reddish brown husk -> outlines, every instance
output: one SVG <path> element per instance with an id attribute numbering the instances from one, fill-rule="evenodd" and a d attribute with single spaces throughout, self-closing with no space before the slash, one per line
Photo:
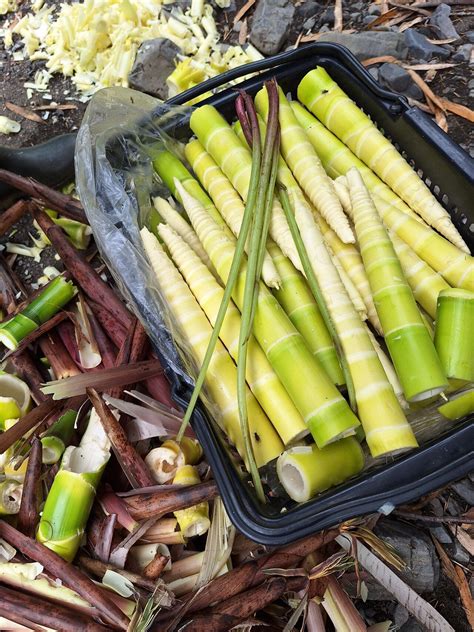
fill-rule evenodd
<path id="1" fill-rule="evenodd" d="M 119 568 L 109 563 L 85 557 L 86 556 L 79 556 L 78 561 L 79 565 L 83 567 L 85 570 L 101 579 L 108 569 L 119 573 L 129 580 L 135 585 L 145 589 L 151 592 L 153 592 L 156 586 L 156 582 L 141 575 Z"/>
<path id="2" fill-rule="evenodd" d="M 82 373 L 79 369 L 56 331 L 50 331 L 39 339 L 39 344 L 43 353 L 48 360 L 54 373 L 56 379 L 61 379 Z"/>
<path id="3" fill-rule="evenodd" d="M 42 393 L 40 389 L 44 379 L 29 350 L 25 349 L 22 353 L 11 356 L 10 360 L 20 378 L 24 380 L 30 389 L 32 396 L 36 403 L 40 403 L 45 401 L 50 398 Z"/>
<path id="4" fill-rule="evenodd" d="M 7 608 L 3 608 L 0 602 L 0 616 L 4 617 L 10 621 L 16 623 L 20 626 L 23 626 L 29 630 L 31 629 L 34 632 L 44 632 L 44 627 L 38 626 L 33 622 L 26 618 L 16 613 L 10 612 Z"/>
<path id="5" fill-rule="evenodd" d="M 186 632 L 226 632 L 228 621 L 227 617 L 237 617 L 240 623 L 258 611 L 282 597 L 285 593 L 300 591 L 305 587 L 308 581 L 306 577 L 294 577 L 290 578 L 280 577 L 269 577 L 258 586 L 219 603 L 213 607 L 197 614 L 192 619 L 185 627 Z"/>
<path id="6" fill-rule="evenodd" d="M 0 236 L 4 235 L 24 214 L 30 210 L 30 203 L 25 200 L 19 200 L 10 207 L 4 211 L 0 215 Z"/>
<path id="7" fill-rule="evenodd" d="M 37 208 L 33 214 L 38 223 L 49 239 L 60 257 L 64 265 L 71 275 L 86 294 L 94 301 L 106 306 L 108 310 L 124 327 L 128 327 L 132 317 L 122 302 L 114 292 L 101 278 L 83 256 L 74 247 L 68 240 L 61 228 L 55 225 L 49 216 Z"/>
<path id="8" fill-rule="evenodd" d="M 169 557 L 157 553 L 152 561 L 143 569 L 143 573 L 145 577 L 154 580 L 158 579 L 164 570 L 169 560 Z"/>
<path id="9" fill-rule="evenodd" d="M 98 632 L 108 630 L 111 628 L 100 625 L 84 615 L 60 605 L 26 593 L 0 586 L 0 613 L 7 618 L 18 615 L 24 620 L 29 620 L 46 627 L 59 630 L 62 632 Z"/>
<path id="10" fill-rule="evenodd" d="M 48 399 L 38 406 L 34 408 L 10 428 L 4 432 L 0 434 L 0 453 L 4 452 L 18 440 L 22 438 L 25 434 L 61 408 L 65 404 L 60 401 L 55 401 Z"/>
<path id="11" fill-rule="evenodd" d="M 80 201 L 70 196 L 54 190 L 47 186 L 31 178 L 27 178 L 0 168 L 0 182 L 3 182 L 21 191 L 34 198 L 41 200 L 50 208 L 61 213 L 65 216 L 82 223 L 88 223 L 87 219 Z"/>
<path id="12" fill-rule="evenodd" d="M 133 445 L 129 442 L 125 433 L 119 422 L 113 414 L 110 409 L 96 390 L 92 388 L 87 388 L 87 394 L 93 405 L 100 419 L 106 433 L 112 445 L 114 453 L 129 481 L 133 487 L 146 487 L 154 484 L 154 481 L 148 468 L 142 458 L 135 449 Z"/>
<path id="13" fill-rule="evenodd" d="M 90 324 L 102 359 L 102 364 L 105 369 L 110 368 L 114 366 L 117 353 L 117 348 L 106 334 L 96 317 L 94 313 L 90 310 L 89 317 Z"/>
<path id="14" fill-rule="evenodd" d="M 41 502 L 41 489 L 42 445 L 39 439 L 35 438 L 32 445 L 29 455 L 27 468 L 24 481 L 21 502 L 18 517 L 17 528 L 27 536 L 33 538 L 35 534 L 39 518 L 39 509 Z"/>
<path id="15" fill-rule="evenodd" d="M 151 518 L 158 518 L 168 513 L 187 508 L 199 503 L 212 500 L 218 495 L 217 485 L 213 480 L 208 482 L 181 488 L 169 489 L 163 492 L 144 494 L 139 494 L 125 498 L 129 513 L 137 520 L 141 520 Z"/>
<path id="16" fill-rule="evenodd" d="M 0 537 L 27 557 L 40 563 L 53 577 L 58 578 L 96 608 L 100 612 L 102 617 L 118 628 L 126 630 L 130 621 L 109 598 L 103 589 L 96 585 L 85 575 L 74 566 L 40 543 L 26 536 L 4 521 L 0 519 Z"/>

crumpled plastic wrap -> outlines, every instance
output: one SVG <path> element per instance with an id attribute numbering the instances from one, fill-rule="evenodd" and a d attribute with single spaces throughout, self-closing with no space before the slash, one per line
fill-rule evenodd
<path id="1" fill-rule="evenodd" d="M 183 124 L 189 119 L 190 108 L 167 105 L 147 95 L 126 88 L 109 88 L 96 93 L 88 106 L 78 136 L 75 155 L 76 185 L 99 250 L 115 279 L 121 292 L 145 327 L 163 363 L 169 377 L 172 372 L 189 385 L 197 376 L 197 368 L 193 362 L 191 352 L 163 297 L 142 245 L 139 230 L 147 221 L 151 208 L 151 196 L 162 195 L 169 196 L 169 192 L 154 173 L 151 158 L 153 150 L 164 146 L 179 151 L 179 145 L 167 134 L 177 129 L 188 129 Z M 213 405 L 206 401 L 208 407 Z"/>

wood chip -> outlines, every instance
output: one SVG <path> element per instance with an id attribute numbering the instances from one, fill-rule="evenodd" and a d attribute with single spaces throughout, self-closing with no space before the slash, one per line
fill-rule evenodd
<path id="1" fill-rule="evenodd" d="M 238 41 L 238 42 L 240 46 L 244 45 L 247 39 L 248 31 L 248 22 L 246 17 L 242 22 L 241 28 L 239 32 Z"/>
<path id="2" fill-rule="evenodd" d="M 406 68 L 409 68 L 413 70 L 422 71 L 441 70 L 457 66 L 460 64 L 450 63 L 434 63 L 432 64 L 416 64 L 410 65 L 406 64 L 402 65 Z"/>
<path id="3" fill-rule="evenodd" d="M 55 104 L 57 105 L 50 104 L 46 104 L 48 105 L 43 105 L 34 107 L 32 108 L 36 111 L 44 111 L 65 110 L 77 110 L 77 105 L 73 104 Z"/>
<path id="4" fill-rule="evenodd" d="M 334 31 L 338 32 L 342 32 L 343 28 L 343 17 L 342 4 L 342 0 L 335 0 L 334 13 Z"/>
<path id="5" fill-rule="evenodd" d="M 253 6 L 256 2 L 256 0 L 248 0 L 241 8 L 236 14 L 234 18 L 234 25 L 242 19 L 246 14 Z"/>
<path id="6" fill-rule="evenodd" d="M 46 121 L 44 120 L 38 115 L 21 106 L 15 104 L 7 101 L 5 104 L 5 107 L 12 112 L 24 118 L 32 121 L 37 123 L 46 124 Z"/>

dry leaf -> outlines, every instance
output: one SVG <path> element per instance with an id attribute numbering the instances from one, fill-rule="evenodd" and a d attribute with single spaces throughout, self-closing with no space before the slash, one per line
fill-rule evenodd
<path id="1" fill-rule="evenodd" d="M 399 29 L 399 33 L 401 33 L 410 28 L 424 21 L 425 19 L 424 17 L 418 16 L 409 21 L 405 22 L 401 25 Z"/>
<path id="2" fill-rule="evenodd" d="M 426 97 L 427 102 L 431 108 L 435 118 L 437 124 L 443 131 L 448 132 L 448 125 L 445 111 L 434 101 L 430 97 L 425 94 L 425 99 Z"/>
<path id="3" fill-rule="evenodd" d="M 12 103 L 7 101 L 4 106 L 9 110 L 22 117 L 37 123 L 46 124 L 46 121 L 44 120 L 38 115 L 21 106 Z"/>
<path id="4" fill-rule="evenodd" d="M 387 22 L 392 18 L 400 15 L 399 9 L 393 8 L 383 13 L 377 17 L 371 22 L 366 26 L 366 30 L 371 29 L 376 26 L 378 26 Z"/>
<path id="5" fill-rule="evenodd" d="M 334 31 L 342 32 L 343 28 L 343 19 L 342 4 L 342 0 L 335 0 L 334 13 Z"/>
<path id="6" fill-rule="evenodd" d="M 77 110 L 77 105 L 73 104 L 55 104 L 57 105 L 50 104 L 46 104 L 48 105 L 43 105 L 34 107 L 32 108 L 36 111 L 42 111 L 63 110 Z"/>
<path id="7" fill-rule="evenodd" d="M 387 55 L 382 55 L 384 56 L 379 56 L 370 58 L 362 61 L 361 63 L 366 67 L 376 64 L 383 63 L 391 63 L 400 64 L 399 60 L 393 56 Z"/>
<path id="8" fill-rule="evenodd" d="M 435 39 L 431 39 L 427 38 L 427 41 L 432 44 L 437 45 L 449 44 L 452 43 L 458 39 L 460 38 L 455 38 L 441 39 L 439 40 Z"/>
<path id="9" fill-rule="evenodd" d="M 435 63 L 433 64 L 414 64 L 412 65 L 404 64 L 403 67 L 408 69 L 409 68 L 413 70 L 422 71 L 441 70 L 457 66 L 459 64 L 451 63 Z"/>
<path id="10" fill-rule="evenodd" d="M 462 117 L 471 122 L 474 122 L 474 111 L 468 107 L 455 103 L 444 98 L 439 98 L 444 107 L 444 109 L 457 115 Z"/>
<path id="11" fill-rule="evenodd" d="M 470 536 L 465 529 L 458 527 L 453 526 L 455 525 L 448 525 L 453 534 L 457 539 L 463 548 L 468 551 L 471 556 L 474 556 L 474 539 L 470 537 Z"/>
<path id="12" fill-rule="evenodd" d="M 238 42 L 240 46 L 244 45 L 247 39 L 248 31 L 248 22 L 246 17 L 242 22 L 241 28 L 239 32 L 238 41 Z"/>
<path id="13" fill-rule="evenodd" d="M 234 24 L 235 24 L 242 19 L 247 12 L 252 8 L 256 1 L 257 0 L 248 0 L 241 8 L 236 14 L 234 18 Z"/>

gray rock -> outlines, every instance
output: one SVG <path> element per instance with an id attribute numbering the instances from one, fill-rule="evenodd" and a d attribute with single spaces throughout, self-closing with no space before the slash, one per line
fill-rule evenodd
<path id="1" fill-rule="evenodd" d="M 177 54 L 181 52 L 181 49 L 168 39 L 162 38 L 157 38 L 152 40 L 147 40 L 142 43 L 139 49 L 132 69 L 129 75 L 129 81 L 130 87 L 163 99 L 166 99 L 168 95 L 168 89 L 166 83 L 167 78 L 175 68 L 175 61 Z"/>
<path id="2" fill-rule="evenodd" d="M 320 28 L 318 32 L 321 33 L 327 33 L 332 32 L 330 27 L 329 26 L 325 24 Z"/>
<path id="3" fill-rule="evenodd" d="M 452 544 L 453 540 L 448 531 L 444 526 L 441 525 L 433 527 L 429 527 L 432 534 L 440 543 L 445 544 Z"/>
<path id="4" fill-rule="evenodd" d="M 411 28 L 404 31 L 405 43 L 408 48 L 409 56 L 418 60 L 426 61 L 430 61 L 433 57 L 437 57 L 441 59 L 445 59 L 450 56 L 448 51 L 439 46 L 431 44 L 425 36 Z"/>
<path id="5" fill-rule="evenodd" d="M 334 12 L 334 8 L 332 7 L 328 7 L 322 14 L 319 20 L 319 24 L 333 24 L 334 22 L 335 17 Z"/>
<path id="6" fill-rule="evenodd" d="M 461 506 L 460 503 L 451 496 L 447 499 L 446 504 L 446 512 L 452 516 L 453 516 L 457 517 L 461 515 L 463 511 Z"/>
<path id="7" fill-rule="evenodd" d="M 392 612 L 393 622 L 394 626 L 398 629 L 402 626 L 408 621 L 410 617 L 409 613 L 403 605 L 397 604 L 394 609 L 393 614 Z"/>
<path id="8" fill-rule="evenodd" d="M 377 81 L 378 81 L 379 74 L 379 70 L 377 67 L 373 66 L 368 69 L 369 74 Z"/>
<path id="9" fill-rule="evenodd" d="M 472 507 L 474 504 L 474 485 L 469 479 L 465 479 L 456 483 L 451 486 L 460 497 L 467 503 Z M 471 80 L 470 83 L 474 81 L 474 80 Z"/>
<path id="10" fill-rule="evenodd" d="M 465 36 L 469 43 L 474 43 L 474 32 L 473 30 L 466 32 Z"/>
<path id="11" fill-rule="evenodd" d="M 308 30 L 312 29 L 315 26 L 317 18 L 314 16 L 315 17 L 310 17 L 305 20 L 302 25 L 303 29 Z"/>
<path id="12" fill-rule="evenodd" d="M 376 16 L 371 15 L 368 15 L 364 16 L 362 21 L 363 23 L 363 24 L 367 25 L 374 21 L 375 17 Z"/>
<path id="13" fill-rule="evenodd" d="M 299 5 L 296 9 L 296 15 L 301 18 L 306 19 L 310 17 L 314 17 L 322 11 L 322 7 L 320 3 L 315 0 L 307 0 Z"/>
<path id="14" fill-rule="evenodd" d="M 422 627 L 414 618 L 410 618 L 399 630 L 399 632 L 425 632 L 426 628 Z"/>
<path id="15" fill-rule="evenodd" d="M 288 29 L 294 17 L 295 9 L 290 0 L 260 0 L 254 13 L 250 35 L 250 41 L 260 52 L 266 55 L 272 55 L 277 53 L 281 48 L 286 38 Z"/>
<path id="16" fill-rule="evenodd" d="M 331 32 L 322 36 L 318 41 L 328 41 L 340 44 L 349 48 L 360 61 L 372 57 L 384 55 L 391 55 L 399 59 L 406 59 L 407 55 L 407 49 L 405 42 L 404 34 L 397 33 L 377 32 L 350 34 Z"/>
<path id="17" fill-rule="evenodd" d="M 423 94 L 421 90 L 413 81 L 413 80 L 407 71 L 398 65 L 390 63 L 384 63 L 379 69 L 379 81 L 385 86 L 399 93 L 419 100 Z"/>
<path id="18" fill-rule="evenodd" d="M 457 51 L 453 56 L 453 60 L 461 62 L 470 60 L 472 49 L 473 51 L 473 44 L 468 43 L 460 46 Z"/>
<path id="19" fill-rule="evenodd" d="M 431 500 L 429 504 L 432 509 L 435 516 L 440 517 L 444 515 L 444 508 L 439 498 L 435 498 Z"/>
<path id="20" fill-rule="evenodd" d="M 443 39 L 460 38 L 450 18 L 451 8 L 449 5 L 443 3 L 438 6 L 429 19 L 429 23 L 435 30 L 437 39 Z"/>
<path id="21" fill-rule="evenodd" d="M 375 529 L 376 534 L 395 548 L 400 557 L 406 562 L 407 568 L 399 572 L 400 577 L 405 581 L 417 592 L 421 593 L 434 591 L 438 583 L 440 566 L 435 548 L 430 538 L 422 530 L 391 519 L 380 521 Z"/>
<path id="22" fill-rule="evenodd" d="M 370 5 L 369 4 L 368 12 L 370 15 L 375 16 L 380 15 L 381 11 L 381 10 L 380 6 L 374 3 Z"/>
<path id="23" fill-rule="evenodd" d="M 450 557 L 451 557 L 460 564 L 467 565 L 470 563 L 471 559 L 469 553 L 461 546 L 457 540 L 454 543 L 454 549 Z"/>

